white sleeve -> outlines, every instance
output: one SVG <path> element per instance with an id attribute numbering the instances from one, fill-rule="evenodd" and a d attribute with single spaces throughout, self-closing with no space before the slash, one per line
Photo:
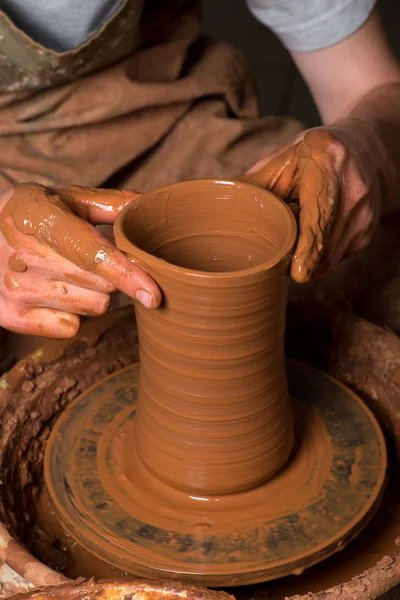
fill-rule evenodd
<path id="1" fill-rule="evenodd" d="M 254 16 L 274 32 L 289 50 L 297 52 L 305 52 L 321 49 L 335 44 L 347 38 L 364 24 L 376 3 L 376 0 L 247 0 L 248 7 Z"/>

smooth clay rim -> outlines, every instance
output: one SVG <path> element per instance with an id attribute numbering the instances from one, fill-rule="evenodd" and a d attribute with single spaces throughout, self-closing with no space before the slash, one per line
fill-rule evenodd
<path id="1" fill-rule="evenodd" d="M 120 237 L 124 238 L 134 250 L 135 256 L 130 258 L 145 269 L 150 262 L 160 263 L 168 266 L 169 270 L 179 275 L 199 277 L 209 280 L 223 280 L 256 274 L 269 270 L 278 264 L 292 252 L 297 236 L 297 223 L 292 211 L 287 204 L 276 195 L 268 190 L 255 185 L 235 180 L 221 179 L 196 179 L 169 184 L 142 195 L 135 199 L 126 206 L 117 217 L 114 224 L 114 234 L 116 241 Z M 210 271 L 202 271 L 179 266 L 157 257 L 143 250 L 130 241 L 125 232 L 125 224 L 131 213 L 140 202 L 148 200 L 155 193 L 168 192 L 189 183 L 193 184 L 195 193 L 197 186 L 206 184 L 240 186 L 263 195 L 270 203 L 272 199 L 283 207 L 282 215 L 286 214 L 288 220 L 289 230 L 288 238 L 273 258 L 258 265 L 245 269 L 218 272 Z"/>

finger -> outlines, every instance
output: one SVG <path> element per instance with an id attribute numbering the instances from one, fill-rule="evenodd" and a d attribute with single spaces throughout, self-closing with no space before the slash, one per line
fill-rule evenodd
<path id="1" fill-rule="evenodd" d="M 270 153 L 265 157 L 261 159 L 244 174 L 240 179 L 241 181 L 245 181 L 249 182 L 258 172 L 262 170 L 275 158 L 286 154 L 286 152 L 292 147 L 298 145 L 298 143 L 302 141 L 308 132 L 308 130 L 304 130 L 293 139 L 287 143 L 281 146 L 274 151 Z"/>
<path id="2" fill-rule="evenodd" d="M 18 250 L 11 255 L 20 262 L 25 263 L 28 274 L 36 280 L 43 279 L 44 273 L 46 279 L 72 284 L 82 288 L 108 294 L 114 292 L 116 289 L 112 283 L 96 274 L 89 271 L 85 271 L 69 261 L 68 262 L 55 251 L 43 245 L 39 248 L 39 242 L 28 238 L 24 240 L 24 247 L 20 246 Z M 14 271 L 15 260 L 9 262 L 10 271 Z"/>
<path id="3" fill-rule="evenodd" d="M 161 302 L 161 293 L 157 285 L 151 277 L 146 274 L 144 270 L 128 260 L 128 258 L 121 252 L 115 249 L 109 252 L 105 260 L 97 265 L 96 270 L 99 275 L 113 283 L 117 289 L 126 294 L 131 298 L 139 301 L 147 308 L 157 308 Z"/>
<path id="4" fill-rule="evenodd" d="M 341 242 L 327 257 L 322 259 L 317 267 L 313 273 L 313 278 L 319 278 L 324 276 L 336 265 L 343 259 L 355 253 L 358 249 L 352 252 L 350 248 L 352 241 L 349 242 L 347 236 Z M 362 236 L 363 241 L 366 241 L 365 245 L 360 245 L 359 250 L 364 249 L 368 244 L 366 240 L 365 236 Z"/>
<path id="5" fill-rule="evenodd" d="M 277 149 L 261 159 L 254 164 L 240 179 L 242 181 L 249 182 L 261 171 L 274 159 L 279 156 L 283 155 L 293 145 L 291 141 L 283 146 L 282 146 Z"/>
<path id="6" fill-rule="evenodd" d="M 21 310 L 16 310 L 8 303 L 2 306 L 2 323 L 5 328 L 16 333 L 59 339 L 69 339 L 77 335 L 80 327 L 80 320 L 78 316 L 70 314 L 66 312 L 42 308 L 33 308 Z"/>
<path id="7" fill-rule="evenodd" d="M 344 258 L 364 249 L 369 245 L 377 226 L 379 220 L 378 215 L 374 214 L 370 197 L 368 196 L 358 203 L 346 217 L 343 223 L 338 223 L 340 235 L 336 235 L 332 236 L 332 240 L 327 247 L 322 261 L 316 273 L 316 277 L 327 273 L 330 269 Z"/>
<path id="8" fill-rule="evenodd" d="M 73 314 L 88 316 L 96 316 L 101 315 L 107 312 L 110 306 L 110 295 L 80 288 L 74 285 L 70 285 L 60 281 L 41 281 L 39 285 L 37 280 L 28 273 L 19 273 L 7 272 L 4 278 L 5 292 L 8 301 L 13 303 L 16 306 L 21 305 L 29 307 L 48 308 L 66 311 Z"/>
<path id="9" fill-rule="evenodd" d="M 121 210 L 134 199 L 141 195 L 139 193 L 131 191 L 94 188 L 88 188 L 77 186 L 52 188 L 56 193 L 60 195 L 62 201 L 69 207 L 71 211 L 78 215 L 82 218 L 94 224 L 104 224 L 113 223 L 116 217 Z"/>
<path id="10" fill-rule="evenodd" d="M 49 275 L 54 279 L 58 278 L 65 283 L 73 284 L 79 287 L 87 290 L 91 290 L 102 293 L 110 294 L 116 291 L 116 287 L 114 284 L 95 273 L 84 271 L 71 263 L 68 267 L 68 270 L 61 274 L 60 272 Z"/>
<path id="11" fill-rule="evenodd" d="M 60 254 L 84 270 L 90 271 L 107 280 L 118 289 L 134 299 L 138 300 L 148 308 L 155 308 L 161 303 L 161 293 L 156 283 L 145 271 L 129 261 L 125 254 L 116 248 L 93 227 L 85 222 L 78 220 L 75 216 L 74 221 L 74 230 L 72 236 L 69 230 L 65 231 Z"/>
<path id="12" fill-rule="evenodd" d="M 298 179 L 297 175 L 298 165 L 298 145 L 294 146 L 290 146 L 286 151 L 271 159 L 256 172 L 249 176 L 241 179 L 244 181 L 265 188 L 274 193 L 282 199 L 286 200 L 295 196 L 298 189 Z"/>
<path id="13" fill-rule="evenodd" d="M 31 236 L 25 236 L 24 243 L 28 243 L 25 238 L 31 238 L 30 244 L 34 245 L 35 250 L 39 241 L 41 245 L 38 251 L 43 250 L 43 245 L 47 246 L 65 260 L 59 262 L 60 272 L 68 270 L 68 260 L 84 271 L 91 272 L 107 280 L 116 288 L 139 301 L 148 308 L 156 308 L 161 302 L 161 293 L 158 287 L 151 277 L 138 267 L 130 262 L 124 254 L 118 250 L 94 227 L 71 212 L 64 204 L 42 203 L 40 214 L 34 217 L 39 221 L 33 223 L 32 228 L 35 234 Z M 9 226 L 12 227 L 12 219 Z"/>
<path id="14" fill-rule="evenodd" d="M 26 298 L 26 303 L 40 307 L 56 309 L 83 316 L 99 316 L 105 314 L 109 310 L 111 302 L 111 298 L 109 294 L 86 290 L 60 282 L 56 282 L 47 286 L 41 292 L 40 302 L 38 296 Z"/>
<path id="15" fill-rule="evenodd" d="M 301 181 L 299 194 L 300 199 L 299 237 L 291 265 L 291 276 L 296 282 L 301 283 L 308 281 L 318 265 L 326 242 L 337 218 L 338 205 L 340 190 L 340 178 L 335 171 L 328 173 L 323 164 L 314 160 L 305 162 L 301 165 L 300 172 Z"/>

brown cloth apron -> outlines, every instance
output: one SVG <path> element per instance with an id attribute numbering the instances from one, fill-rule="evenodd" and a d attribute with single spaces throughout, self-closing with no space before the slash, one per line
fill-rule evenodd
<path id="1" fill-rule="evenodd" d="M 28 37 L 0 12 L 0 189 L 18 182 L 35 181 L 45 184 L 75 184 L 135 189 L 142 192 L 177 180 L 201 177 L 236 177 L 260 158 L 285 143 L 302 129 L 299 123 L 287 118 L 275 117 L 258 118 L 258 106 L 254 88 L 241 54 L 226 44 L 211 40 L 200 33 L 201 16 L 197 0 L 145 0 L 140 22 L 137 17 L 144 0 L 125 0 L 120 8 L 99 32 L 75 50 L 59 53 L 46 49 Z M 398 220 L 392 220 L 388 227 L 380 229 L 375 242 L 368 252 L 345 263 L 324 279 L 305 286 L 293 286 L 291 299 L 319 300 L 346 306 L 364 303 L 361 313 L 400 332 L 400 304 L 397 300 L 400 287 L 400 254 L 394 242 L 398 237 Z M 16 337 L 18 347 L 13 355 L 25 353 L 38 344 L 35 339 Z M 376 300 L 365 307 L 363 296 L 366 292 Z M 7 345 L 0 341 L 0 348 L 4 351 Z"/>
<path id="2" fill-rule="evenodd" d="M 287 141 L 302 129 L 296 121 L 272 116 L 259 120 L 256 94 L 242 55 L 226 44 L 208 39 L 200 33 L 201 18 L 200 3 L 195 0 L 125 0 L 121 7 L 99 31 L 77 49 L 60 53 L 45 48 L 17 28 L 5 14 L 0 12 L 0 190 L 18 182 L 34 181 L 44 184 L 78 184 L 88 186 L 134 189 L 143 192 L 174 181 L 202 177 L 234 177 L 242 173 L 260 158 Z M 38 340 L 7 334 L 8 342 L 0 342 L 6 363 L 13 358 L 7 348 L 12 343 L 14 357 L 27 353 L 38 344 Z"/>
<path id="3" fill-rule="evenodd" d="M 177 180 L 200 177 L 237 176 L 262 156 L 287 141 L 302 128 L 296 121 L 272 116 L 259 120 L 256 94 L 241 54 L 226 44 L 208 39 L 200 33 L 201 16 L 198 3 L 192 0 L 145 0 L 140 23 L 136 15 L 143 0 L 125 0 L 122 6 L 96 34 L 75 50 L 59 53 L 47 49 L 29 38 L 12 23 L 4 13 L 0 13 L 0 188 L 17 182 L 34 181 L 45 184 L 73 184 L 130 188 L 145 191 Z"/>

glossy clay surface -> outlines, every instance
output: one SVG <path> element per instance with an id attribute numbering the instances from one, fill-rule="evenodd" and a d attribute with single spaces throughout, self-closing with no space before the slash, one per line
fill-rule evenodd
<path id="1" fill-rule="evenodd" d="M 272 194 L 248 184 L 204 180 L 180 183 L 146 195 L 127 207 L 118 219 L 115 230 L 117 246 L 130 255 L 152 275 L 161 288 L 165 302 L 160 309 L 151 312 L 136 305 L 140 346 L 141 368 L 135 443 L 141 460 L 152 475 L 176 488 L 208 494 L 237 492 L 258 485 L 276 473 L 286 461 L 293 445 L 293 424 L 288 399 L 284 361 L 283 340 L 290 254 L 295 240 L 295 222 L 289 209 Z M 132 455 L 136 449 L 128 442 L 125 452 Z"/>

